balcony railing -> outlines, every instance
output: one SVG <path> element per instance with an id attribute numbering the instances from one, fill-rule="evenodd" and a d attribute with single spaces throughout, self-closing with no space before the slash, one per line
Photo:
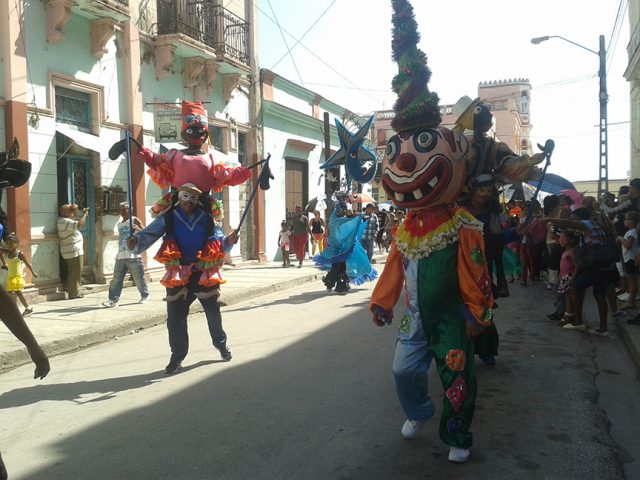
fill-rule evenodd
<path id="1" fill-rule="evenodd" d="M 183 34 L 247 65 L 249 64 L 248 51 L 249 26 L 246 21 L 219 5 L 214 5 L 213 0 L 157 0 L 157 35 Z"/>

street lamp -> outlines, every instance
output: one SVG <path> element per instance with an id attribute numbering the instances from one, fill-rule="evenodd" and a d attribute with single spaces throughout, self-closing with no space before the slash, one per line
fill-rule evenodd
<path id="1" fill-rule="evenodd" d="M 599 163 L 598 198 L 603 193 L 608 190 L 608 133 L 607 128 L 608 124 L 607 113 L 607 109 L 608 97 L 606 83 L 606 52 L 604 35 L 599 35 L 599 51 L 597 52 L 561 36 L 555 35 L 532 38 L 531 43 L 536 45 L 553 38 L 558 38 L 590 52 L 599 57 L 599 74 L 600 84 L 599 91 L 600 119 L 599 128 L 600 132 Z"/>

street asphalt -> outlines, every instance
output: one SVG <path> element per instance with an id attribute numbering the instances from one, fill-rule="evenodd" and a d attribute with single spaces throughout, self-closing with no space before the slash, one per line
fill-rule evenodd
<path id="1" fill-rule="evenodd" d="M 118 307 L 104 308 L 101 303 L 107 300 L 106 286 L 86 286 L 84 298 L 43 302 L 34 305 L 34 313 L 26 320 L 38 341 L 49 356 L 59 355 L 106 341 L 163 323 L 166 319 L 165 288 L 156 281 L 149 284 L 151 294 L 147 304 L 139 304 L 139 293 L 135 287 L 124 288 Z M 229 305 L 277 291 L 291 288 L 321 278 L 323 273 L 313 266 L 312 260 L 306 260 L 302 268 L 283 268 L 279 262 L 260 264 L 250 262 L 239 264 L 235 267 L 224 267 L 223 275 L 227 282 L 222 286 L 220 301 L 222 305 Z M 30 362 L 27 350 L 3 326 L 0 330 L 0 372 Z M 640 325 L 629 325 L 626 320 L 635 316 L 635 311 L 628 311 L 625 317 L 614 321 L 636 368 L 636 377 L 640 380 Z M 385 255 L 376 255 L 378 270 L 382 271 Z M 199 302 L 193 302 L 192 312 L 202 311 Z M 596 312 L 586 312 L 593 317 Z"/>

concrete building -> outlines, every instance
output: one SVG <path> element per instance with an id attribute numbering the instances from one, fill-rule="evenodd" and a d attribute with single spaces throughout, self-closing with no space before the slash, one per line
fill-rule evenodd
<path id="1" fill-rule="evenodd" d="M 363 124 L 366 119 L 267 69 L 261 69 L 262 101 L 262 132 L 265 156 L 271 153 L 271 168 L 275 177 L 265 195 L 265 217 L 266 253 L 267 259 L 274 259 L 279 252 L 277 242 L 281 221 L 292 216 L 296 205 L 304 207 L 309 200 L 325 193 L 325 189 L 330 192 L 337 190 L 344 179 L 344 170 L 326 172 L 319 167 L 326 161 L 326 140 L 330 143 L 329 155 L 334 153 L 340 147 L 334 120 L 339 120 L 352 130 Z M 360 185 L 359 191 L 371 194 L 371 185 Z M 325 114 L 329 116 L 329 128 L 327 132 L 324 122 Z M 330 137 L 325 140 L 325 131 Z"/>
<path id="2" fill-rule="evenodd" d="M 640 0 L 630 0 L 628 6 L 628 11 L 630 27 L 630 40 L 627 48 L 629 63 L 624 75 L 626 79 L 630 84 L 630 157 L 630 178 L 640 177 Z"/>
<path id="3" fill-rule="evenodd" d="M 0 148 L 18 138 L 23 159 L 32 163 L 32 176 L 28 185 L 7 193 L 3 206 L 39 276 L 30 292 L 54 293 L 61 282 L 56 225 L 59 204 L 73 202 L 92 210 L 85 228 L 85 262 L 83 275 L 86 282 L 105 283 L 112 272 L 117 243 L 114 232 L 118 203 L 127 199 L 127 170 L 125 160 L 108 160 L 107 149 L 128 130 L 148 148 L 161 149 L 160 143 L 176 143 L 180 129 L 180 100 L 206 101 L 215 158 L 231 163 L 244 163 L 256 158 L 261 148 L 255 126 L 259 108 L 255 35 L 255 4 L 249 0 L 157 1 L 143 0 L 0 0 L 0 48 L 2 52 L 0 84 Z M 162 193 L 149 179 L 142 163 L 133 161 L 132 180 L 135 214 L 146 219 L 148 208 Z M 226 227 L 237 223 L 246 194 L 244 185 L 225 192 Z M 252 218 L 232 254 L 255 257 L 260 240 Z M 151 273 L 155 272 L 152 249 L 146 261 Z"/>

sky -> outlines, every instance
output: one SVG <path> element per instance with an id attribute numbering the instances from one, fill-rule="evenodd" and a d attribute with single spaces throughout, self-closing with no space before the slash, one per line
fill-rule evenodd
<path id="1" fill-rule="evenodd" d="M 532 143 L 543 143 L 548 138 L 554 139 L 556 146 L 549 171 L 573 180 L 594 180 L 598 178 L 599 144 L 598 55 L 556 38 L 534 46 L 530 41 L 534 36 L 559 35 L 596 52 L 599 48 L 599 35 L 605 35 L 607 56 L 609 179 L 627 178 L 630 166 L 629 105 L 629 84 L 623 76 L 628 63 L 627 46 L 629 39 L 628 0 L 484 0 L 412 0 L 421 39 L 419 46 L 426 54 L 432 75 L 428 88 L 438 93 L 441 104 L 454 104 L 463 94 L 475 99 L 479 82 L 513 78 L 528 78 L 532 84 L 531 103 Z M 259 60 L 261 68 L 267 68 L 339 105 L 360 114 L 392 108 L 396 96 L 391 89 L 391 81 L 398 69 L 391 57 L 391 0 L 255 0 L 259 10 Z"/>

